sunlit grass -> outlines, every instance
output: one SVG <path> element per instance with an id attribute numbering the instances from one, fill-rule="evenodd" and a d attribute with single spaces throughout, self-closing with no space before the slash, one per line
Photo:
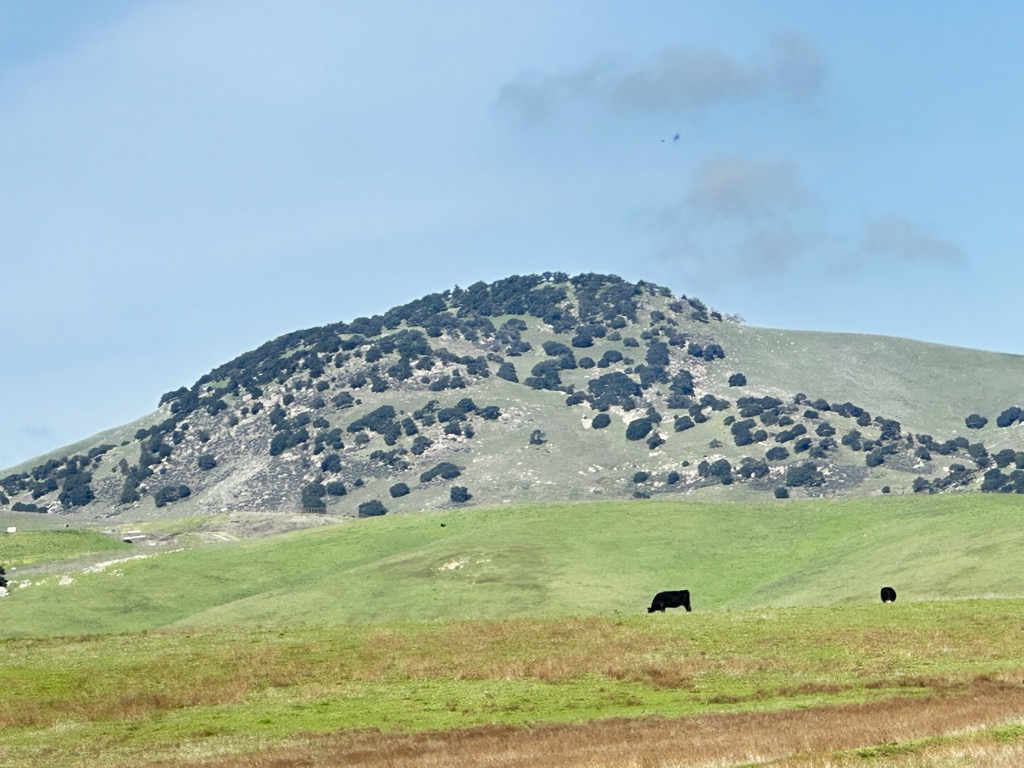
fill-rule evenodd
<path id="1" fill-rule="evenodd" d="M 188 744 L 246 754 L 270 744 L 283 748 L 305 733 L 329 734 L 375 728 L 398 735 L 490 726 L 572 725 L 611 718 L 673 718 L 746 713 L 778 716 L 787 711 L 939 700 L 986 701 L 987 711 L 1024 713 L 1024 601 L 993 600 L 822 608 L 655 615 L 624 618 L 566 618 L 313 627 L 194 630 L 43 640 L 7 640 L 0 645 L 0 765 L 71 765 L 70 756 L 82 755 L 83 764 L 129 759 L 128 755 L 166 756 Z M 832 719 L 837 730 L 849 714 Z"/>
<path id="2" fill-rule="evenodd" d="M 131 545 L 126 544 L 114 536 L 87 530 L 65 529 L 63 530 L 23 530 L 12 534 L 0 533 L 0 564 L 6 568 L 37 563 L 60 561 L 88 554 L 123 551 L 131 549 Z"/>
<path id="3" fill-rule="evenodd" d="M 974 495 L 846 501 L 795 501 L 750 505 L 647 501 L 459 510 L 365 520 L 257 540 L 170 552 L 147 548 L 139 552 L 155 555 L 96 573 L 72 573 L 73 582 L 62 586 L 54 579 L 14 593 L 4 606 L 0 637 L 137 631 L 170 626 L 276 625 L 476 619 L 481 618 L 638 615 L 644 613 L 652 595 L 661 589 L 690 589 L 695 613 L 757 607 L 872 604 L 884 583 L 898 588 L 900 605 L 917 600 L 1024 595 L 1024 571 L 1017 566 L 1024 541 L 1018 497 Z"/>

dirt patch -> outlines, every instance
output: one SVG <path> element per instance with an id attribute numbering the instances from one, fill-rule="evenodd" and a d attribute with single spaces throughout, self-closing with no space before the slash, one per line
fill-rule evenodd
<path id="1" fill-rule="evenodd" d="M 254 754 L 175 764 L 199 768 L 264 768 L 299 765 L 315 768 L 339 765 L 398 768 L 441 766 L 502 766 L 508 768 L 551 768 L 555 766 L 625 766 L 666 767 L 728 765 L 782 760 L 797 756 L 801 765 L 830 764 L 819 760 L 847 751 L 999 725 L 1024 713 L 1024 687 L 979 678 L 957 694 L 924 698 L 899 698 L 870 703 L 770 712 L 709 714 L 675 719 L 653 718 L 603 720 L 577 724 L 525 727 L 493 726 L 414 734 L 371 731 L 305 736 L 290 745 Z"/>

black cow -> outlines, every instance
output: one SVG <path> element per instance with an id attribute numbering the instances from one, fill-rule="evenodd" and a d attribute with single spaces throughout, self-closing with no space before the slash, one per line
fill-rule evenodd
<path id="1" fill-rule="evenodd" d="M 884 603 L 890 603 L 896 601 L 896 591 L 891 587 L 883 587 L 880 593 L 881 601 Z"/>
<path id="2" fill-rule="evenodd" d="M 659 611 L 664 612 L 666 608 L 684 607 L 687 612 L 691 612 L 690 595 L 688 590 L 678 590 L 676 591 L 665 591 L 657 593 L 653 599 L 651 605 L 648 609 L 648 613 Z"/>

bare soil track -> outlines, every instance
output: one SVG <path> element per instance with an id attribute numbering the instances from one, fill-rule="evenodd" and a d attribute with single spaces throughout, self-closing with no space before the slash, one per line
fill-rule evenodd
<path id="1" fill-rule="evenodd" d="M 437 768 L 442 766 L 524 768 L 551 768 L 559 766 L 643 768 L 764 764 L 795 766 L 828 766 L 844 764 L 844 751 L 930 738 L 1024 721 L 1024 685 L 982 676 L 939 695 L 816 708 L 746 713 L 716 713 L 676 719 L 652 718 L 602 720 L 578 724 L 544 725 L 526 728 L 494 726 L 425 733 L 349 732 L 304 736 L 286 745 L 256 753 L 174 764 L 191 768 L 261 768 L 357 766 L 368 768 Z M 993 750 L 1024 750 L 1019 738 L 1013 743 L 993 746 Z M 987 765 L 996 755 L 989 751 L 986 762 L 964 762 L 959 764 Z"/>

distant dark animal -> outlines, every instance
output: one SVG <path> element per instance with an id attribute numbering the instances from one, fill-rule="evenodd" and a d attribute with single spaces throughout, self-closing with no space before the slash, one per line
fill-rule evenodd
<path id="1" fill-rule="evenodd" d="M 666 608 L 672 608 L 683 607 L 687 612 L 691 612 L 690 595 L 688 590 L 680 590 L 676 591 L 665 591 L 657 593 L 653 599 L 651 605 L 648 609 L 648 613 L 659 611 L 664 612 Z"/>
<path id="2" fill-rule="evenodd" d="M 883 587 L 880 592 L 881 601 L 884 603 L 890 603 L 896 601 L 896 592 L 893 588 L 889 587 Z"/>

